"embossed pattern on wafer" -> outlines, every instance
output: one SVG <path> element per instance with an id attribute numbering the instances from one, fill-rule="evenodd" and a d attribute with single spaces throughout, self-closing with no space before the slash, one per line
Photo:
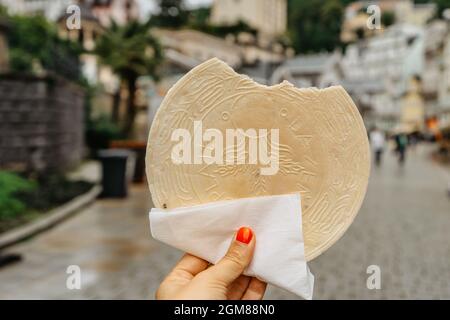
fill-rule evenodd
<path id="1" fill-rule="evenodd" d="M 298 89 L 287 82 L 271 87 L 259 85 L 247 77 L 238 74 L 223 62 L 217 59 L 212 59 L 195 68 L 181 79 L 168 93 L 156 115 L 149 136 L 146 160 L 149 186 L 155 206 L 161 208 L 172 208 L 229 199 L 300 192 L 302 197 L 303 224 L 306 258 L 310 260 L 318 256 L 339 239 L 352 222 L 362 203 L 367 187 L 370 169 L 370 156 L 367 134 L 361 117 L 355 105 L 344 89 L 338 86 L 320 90 L 314 88 Z M 245 129 L 279 129 L 279 172 L 272 176 L 260 175 L 260 166 L 251 164 L 233 165 L 204 164 L 180 165 L 174 164 L 171 158 L 171 151 L 174 144 L 171 140 L 173 130 L 183 128 L 193 132 L 194 121 L 202 121 L 203 129 L 213 128 L 225 133 L 226 129 L 240 128 Z"/>

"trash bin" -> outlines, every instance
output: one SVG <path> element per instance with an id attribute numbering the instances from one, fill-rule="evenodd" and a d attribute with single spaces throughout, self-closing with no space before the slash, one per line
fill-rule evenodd
<path id="1" fill-rule="evenodd" d="M 130 151 L 118 149 L 113 149 L 109 150 L 99 150 L 98 157 L 102 164 L 102 194 L 99 196 L 106 198 L 123 198 L 127 196 L 127 188 L 130 178 L 130 163 L 133 162 L 133 155 Z"/>
<path id="2" fill-rule="evenodd" d="M 133 183 L 141 183 L 144 181 L 145 173 L 145 159 L 146 149 L 147 143 L 143 141 L 125 140 L 115 140 L 110 143 L 110 148 L 115 149 L 125 149 L 130 150 L 135 153 L 136 158 L 135 163 L 133 175 Z"/>

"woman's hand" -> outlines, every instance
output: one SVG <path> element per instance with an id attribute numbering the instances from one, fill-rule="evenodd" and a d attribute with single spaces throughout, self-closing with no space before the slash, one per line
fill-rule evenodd
<path id="1" fill-rule="evenodd" d="M 181 300 L 223 300 L 227 299 L 234 300 L 258 300 L 262 299 L 266 289 L 266 284 L 256 278 L 241 275 L 246 267 L 250 264 L 253 254 L 256 240 L 250 228 L 242 227 L 238 231 L 233 240 L 226 255 L 215 265 L 209 267 L 209 263 L 204 260 L 188 254 L 185 255 L 161 284 L 156 294 L 156 299 Z"/>

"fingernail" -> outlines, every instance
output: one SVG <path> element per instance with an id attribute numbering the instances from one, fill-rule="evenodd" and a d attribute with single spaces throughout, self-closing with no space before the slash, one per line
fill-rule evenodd
<path id="1" fill-rule="evenodd" d="M 243 243 L 248 244 L 251 240 L 253 236 L 253 233 L 251 229 L 247 227 L 241 227 L 238 231 L 236 236 L 236 240 Z"/>

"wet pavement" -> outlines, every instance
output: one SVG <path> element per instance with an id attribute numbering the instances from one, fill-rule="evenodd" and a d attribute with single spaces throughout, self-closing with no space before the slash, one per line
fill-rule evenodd
<path id="1" fill-rule="evenodd" d="M 428 160 L 429 149 L 424 146 L 410 152 L 405 167 L 400 168 L 391 153 L 386 154 L 382 168 L 373 168 L 368 192 L 362 209 L 347 233 L 328 251 L 310 263 L 310 267 L 316 278 L 314 299 L 411 299 L 450 298 L 450 201 L 445 192 L 450 176 L 447 170 Z M 152 298 L 159 283 L 179 258 L 182 253 L 150 238 L 147 216 L 151 203 L 146 185 L 132 187 L 128 200 L 100 200 L 73 217 L 54 228 L 28 241 L 9 248 L 7 252 L 23 254 L 23 261 L 0 269 L 0 299 L 143 299 Z M 78 265 L 81 269 L 81 290 L 70 290 L 66 288 L 67 268 L 71 265 Z M 378 265 L 381 271 L 381 290 L 369 290 L 366 285 L 367 269 L 371 265 Z M 271 286 L 266 295 L 266 299 L 297 298 L 292 295 Z"/>

